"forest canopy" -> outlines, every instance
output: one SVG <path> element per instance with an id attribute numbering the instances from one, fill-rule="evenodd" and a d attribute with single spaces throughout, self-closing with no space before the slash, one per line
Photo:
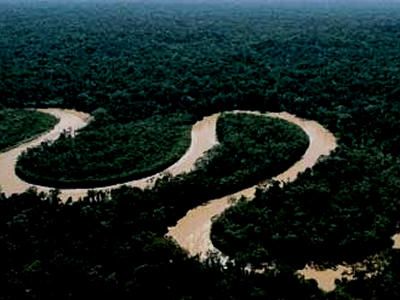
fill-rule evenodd
<path id="1" fill-rule="evenodd" d="M 245 273 L 239 266 L 228 266 L 226 270 L 213 261 L 203 264 L 191 259 L 164 236 L 168 226 L 172 226 L 191 209 L 214 197 L 258 181 L 265 155 L 247 155 L 257 148 L 277 149 L 266 141 L 259 143 L 236 134 L 241 121 L 225 115 L 219 125 L 219 137 L 233 147 L 214 148 L 194 172 L 173 178 L 166 177 L 157 182 L 153 190 L 139 190 L 125 187 L 112 191 L 110 195 L 92 193 L 77 203 L 60 203 L 56 192 L 38 195 L 33 191 L 18 195 L 0 197 L 0 251 L 7 260 L 0 266 L 1 298 L 57 299 L 75 299 L 83 295 L 115 297 L 121 299 L 144 298 L 157 291 L 172 299 L 397 299 L 400 294 L 398 252 L 389 249 L 392 245 L 391 235 L 399 230 L 399 194 L 400 66 L 399 53 L 400 5 L 396 3 L 358 3 L 325 1 L 321 4 L 271 2 L 235 3 L 149 3 L 93 1 L 34 2 L 30 1 L 0 1 L 0 108 L 62 107 L 82 110 L 104 118 L 99 119 L 79 135 L 105 139 L 113 129 L 115 136 L 125 136 L 139 124 L 152 120 L 159 125 L 172 114 L 190 116 L 190 124 L 208 114 L 232 109 L 288 112 L 318 121 L 338 137 L 339 150 L 302 175 L 297 182 L 258 193 L 254 203 L 241 203 L 215 222 L 213 236 L 216 246 L 242 263 L 276 262 L 279 268 L 264 274 Z M 384 267 L 375 278 L 369 278 L 361 272 L 353 283 L 341 283 L 337 291 L 327 294 L 320 292 L 312 282 L 306 282 L 293 275 L 296 267 L 310 261 L 326 264 L 362 260 L 376 251 Z M 272 153 L 271 164 L 282 166 L 296 160 L 306 146 L 302 134 L 294 130 L 289 136 L 298 138 L 296 155 L 279 162 L 280 153 Z M 105 150 L 88 141 L 74 149 L 84 153 L 84 146 L 95 156 Z M 245 120 L 255 126 L 241 130 L 243 134 L 257 135 L 258 121 Z M 66 137 L 61 141 L 71 149 L 75 140 Z M 58 166 L 66 166 L 64 159 L 53 162 L 56 172 Z M 232 158 L 237 154 L 244 155 L 244 164 Z M 169 138 L 166 129 L 162 138 Z M 292 257 L 291 249 L 298 249 Z"/>
<path id="2" fill-rule="evenodd" d="M 2 109 L 0 111 L 0 152 L 4 151 L 8 148 L 14 146 L 19 143 L 25 141 L 51 129 L 57 122 L 56 118 L 50 115 L 44 113 L 31 110 L 24 110 Z"/>
<path id="3" fill-rule="evenodd" d="M 56 142 L 44 142 L 39 147 L 29 149 L 19 157 L 16 167 L 16 171 L 19 176 L 29 182 L 52 187 L 69 188 L 96 187 L 126 182 L 130 180 L 146 177 L 162 171 L 171 165 L 181 157 L 190 146 L 190 135 L 193 118 L 187 114 L 170 114 L 163 116 L 156 115 L 140 121 L 122 124 L 117 123 L 104 125 L 97 125 L 101 121 L 98 117 L 94 124 L 80 131 L 75 137 L 64 133 Z"/>

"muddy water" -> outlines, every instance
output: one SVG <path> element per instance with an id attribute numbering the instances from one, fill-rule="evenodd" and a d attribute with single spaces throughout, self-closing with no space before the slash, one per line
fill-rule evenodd
<path id="1" fill-rule="evenodd" d="M 217 217 L 225 210 L 234 204 L 234 200 L 243 197 L 253 200 L 257 185 L 218 199 L 211 200 L 206 204 L 191 210 L 173 227 L 169 228 L 168 235 L 175 239 L 180 246 L 185 249 L 193 256 L 199 255 L 201 259 L 205 259 L 209 253 L 215 253 L 219 255 L 222 261 L 227 259 L 213 246 L 210 237 L 212 220 Z M 282 182 L 290 182 L 295 180 L 299 174 L 309 168 L 313 167 L 322 156 L 329 155 L 337 146 L 335 137 L 318 123 L 314 121 L 305 120 L 285 112 L 281 113 L 267 113 L 266 116 L 282 119 L 297 125 L 302 128 L 309 138 L 309 146 L 302 158 L 286 171 L 273 178 L 275 180 Z M 317 280 L 319 287 L 325 290 L 330 290 L 334 288 L 334 280 L 340 277 L 343 270 L 339 268 L 336 270 L 326 270 L 324 273 L 308 267 L 298 272 L 308 278 L 312 278 Z M 235 113 L 248 113 L 260 115 L 260 113 L 235 111 Z M 265 186 L 266 182 L 260 183 Z"/>
<path id="2" fill-rule="evenodd" d="M 15 166 L 18 156 L 24 151 L 28 149 L 39 145 L 45 141 L 49 141 L 58 139 L 61 133 L 65 130 L 71 129 L 74 131 L 86 126 L 89 118 L 89 115 L 70 110 L 50 109 L 39 109 L 39 111 L 53 115 L 59 120 L 58 124 L 50 131 L 31 141 L 23 144 L 9 151 L 0 154 L 0 184 L 2 191 L 7 195 L 24 192 L 27 188 L 31 187 L 31 185 L 21 180 L 15 173 Z M 49 189 L 37 188 L 40 190 L 47 190 Z"/>
<path id="3" fill-rule="evenodd" d="M 56 140 L 64 130 L 71 129 L 74 131 L 86 126 L 89 120 L 89 115 L 72 110 L 52 109 L 40 109 L 39 111 L 51 114 L 59 119 L 59 123 L 48 133 L 30 142 L 24 144 L 4 153 L 0 154 L 0 185 L 3 192 L 7 195 L 14 193 L 20 193 L 24 191 L 32 185 L 20 179 L 15 173 L 15 166 L 18 156 L 25 150 L 39 145 L 43 142 Z M 219 114 L 215 114 L 205 118 L 193 125 L 191 135 L 191 145 L 185 154 L 174 164 L 165 170 L 152 176 L 116 185 L 109 186 L 92 190 L 107 190 L 119 187 L 125 185 L 143 188 L 151 185 L 153 181 L 167 172 L 173 176 L 183 173 L 191 171 L 194 166 L 196 160 L 202 156 L 204 152 L 210 149 L 217 143 L 216 133 L 216 124 Z M 60 197 L 65 200 L 71 197 L 74 201 L 87 194 L 88 189 L 60 189 L 61 194 Z M 34 185 L 40 191 L 47 192 L 52 188 Z"/>
<path id="4" fill-rule="evenodd" d="M 210 237 L 210 232 L 212 220 L 233 204 L 233 199 L 237 199 L 241 197 L 245 197 L 251 200 L 254 196 L 255 191 L 258 185 L 256 185 L 233 194 L 225 196 L 221 198 L 212 200 L 206 204 L 189 211 L 185 217 L 178 221 L 176 226 L 169 228 L 168 235 L 172 237 L 184 248 L 188 250 L 190 254 L 206 257 L 208 252 L 216 251 L 211 242 Z M 336 141 L 333 135 L 316 122 L 304 120 L 287 113 L 270 113 L 266 116 L 283 119 L 299 126 L 305 131 L 309 138 L 310 143 L 308 148 L 302 158 L 290 168 L 272 179 L 285 182 L 296 180 L 298 174 L 311 167 L 316 163 L 321 156 L 329 154 L 336 146 Z"/>
<path id="5" fill-rule="evenodd" d="M 212 246 L 210 234 L 212 219 L 234 204 L 233 200 L 242 197 L 252 201 L 257 185 L 218 199 L 211 200 L 207 203 L 192 210 L 173 227 L 169 228 L 168 235 L 175 239 L 181 247 L 185 249 L 192 255 L 199 255 L 203 259 L 211 252 L 218 253 L 222 261 L 229 259 Z M 41 142 L 56 140 L 64 129 L 71 129 L 76 130 L 86 126 L 89 120 L 89 115 L 71 110 L 51 109 L 41 109 L 40 111 L 51 114 L 59 119 L 59 123 L 49 132 L 30 142 L 24 144 L 4 153 L 0 153 L 0 186 L 6 195 L 23 192 L 32 185 L 19 179 L 15 174 L 15 164 L 18 156 L 28 148 L 38 146 Z M 284 182 L 294 181 L 301 172 L 314 166 L 320 157 L 327 155 L 336 147 L 336 141 L 333 135 L 316 122 L 302 119 L 288 113 L 267 113 L 266 116 L 283 119 L 301 127 L 309 138 L 310 144 L 303 157 L 290 168 L 272 179 Z M 218 143 L 216 133 L 216 123 L 220 114 L 214 114 L 203 119 L 193 126 L 191 135 L 192 141 L 189 149 L 181 159 L 164 171 L 149 177 L 125 183 L 126 185 L 144 188 L 150 186 L 155 179 L 165 173 L 169 173 L 173 176 L 182 173 L 191 171 L 194 167 L 195 161 L 199 158 L 208 150 Z M 315 279 L 322 290 L 329 291 L 335 288 L 335 279 L 344 277 L 350 271 L 349 267 L 339 265 L 335 269 L 319 270 L 309 266 L 297 272 L 307 279 Z M 88 189 L 63 189 L 60 197 L 65 200 L 69 197 L 76 199 L 86 195 Z M 395 248 L 400 248 L 400 234 L 394 236 Z M 120 187 L 121 184 L 100 188 L 95 190 L 105 190 Z M 52 188 L 36 186 L 39 191 L 48 191 Z M 252 112 L 235 111 L 234 113 L 246 113 L 260 115 L 260 113 Z M 267 187 L 267 182 L 261 182 L 261 184 Z"/>
<path id="6" fill-rule="evenodd" d="M 334 268 L 319 270 L 309 266 L 306 266 L 303 270 L 299 270 L 297 273 L 303 275 L 305 279 L 312 279 L 316 280 L 320 289 L 327 292 L 332 291 L 336 288 L 335 279 L 341 279 L 345 278 L 350 280 L 354 277 L 351 276 L 352 268 L 348 266 L 339 265 Z"/>
<path id="7" fill-rule="evenodd" d="M 393 249 L 400 249 L 400 233 L 396 234 L 392 237 L 392 238 L 394 242 Z"/>

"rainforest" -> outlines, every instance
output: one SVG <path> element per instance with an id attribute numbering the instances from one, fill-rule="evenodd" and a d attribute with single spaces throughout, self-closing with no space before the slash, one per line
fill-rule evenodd
<path id="1" fill-rule="evenodd" d="M 0 255 L 4 258 L 0 266 L 0 299 L 76 299 L 87 298 L 140 299 L 238 299 L 398 299 L 400 295 L 400 47 L 400 3 L 393 1 L 230 1 L 159 1 L 76 0 L 70 1 L 0 0 Z"/>

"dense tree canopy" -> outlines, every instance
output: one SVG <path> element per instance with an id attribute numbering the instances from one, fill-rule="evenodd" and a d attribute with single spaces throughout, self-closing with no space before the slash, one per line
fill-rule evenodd
<path id="1" fill-rule="evenodd" d="M 225 270 L 211 260 L 206 264 L 201 264 L 194 259 L 189 259 L 186 254 L 169 240 L 164 239 L 161 235 L 165 228 L 164 222 L 156 217 L 164 206 L 163 202 L 155 202 L 151 195 L 138 190 L 120 190 L 114 193 L 112 202 L 103 197 L 91 198 L 79 202 L 64 204 L 57 200 L 57 192 L 47 195 L 39 195 L 33 191 L 7 198 L 0 196 L 0 254 L 7 258 L 0 266 L 0 277 L 2 284 L 0 295 L 1 299 L 80 299 L 84 297 L 92 297 L 124 299 L 149 299 L 162 295 L 168 299 L 258 299 L 263 296 L 267 299 L 298 299 L 299 295 L 305 297 L 315 295 L 316 299 L 323 299 L 314 284 L 301 283 L 291 272 L 273 273 L 261 275 L 244 273 L 239 269 L 231 267 Z M 280 288 L 281 284 L 290 285 L 292 289 L 281 292 Z"/>
<path id="2" fill-rule="evenodd" d="M 44 142 L 40 147 L 30 149 L 19 157 L 16 169 L 18 175 L 29 182 L 55 187 L 94 187 L 124 182 L 129 180 L 141 178 L 157 173 L 177 161 L 185 152 L 190 144 L 191 125 L 193 120 L 189 114 L 170 114 L 165 116 L 156 115 L 143 120 L 124 124 L 115 123 L 115 124 L 102 125 L 104 118 L 98 119 L 93 125 L 83 130 L 75 137 L 66 134 L 54 142 Z"/>
<path id="3" fill-rule="evenodd" d="M 284 171 L 301 157 L 305 152 L 308 146 L 308 137 L 299 127 L 280 119 L 244 114 L 229 114 L 222 114 L 217 124 L 217 134 L 220 144 L 210 150 L 208 154 L 197 162 L 198 169 L 187 176 L 194 184 L 195 180 L 200 189 L 207 187 L 221 195 L 236 191 L 249 186 Z"/>
<path id="4" fill-rule="evenodd" d="M 299 268 L 310 262 L 335 265 L 343 261 L 356 262 L 381 250 L 392 246 L 391 236 L 398 230 L 400 199 L 400 172 L 398 165 L 391 166 L 392 160 L 384 157 L 370 156 L 370 151 L 343 148 L 336 154 L 300 176 L 295 182 L 281 187 L 277 185 L 265 192 L 259 191 L 254 201 L 250 203 L 243 202 L 229 210 L 214 224 L 212 237 L 216 246 L 224 252 L 231 254 L 237 261 L 259 263 L 288 263 Z"/>
<path id="5" fill-rule="evenodd" d="M 304 132 L 296 126 L 279 119 L 243 114 L 225 114 L 218 120 L 217 127 L 218 139 L 220 143 L 213 148 L 196 162 L 196 169 L 189 173 L 176 176 L 163 178 L 156 182 L 154 189 L 155 193 L 169 199 L 174 204 L 177 216 L 200 203 L 232 193 L 256 184 L 265 179 L 278 174 L 301 158 L 308 145 L 308 139 Z"/>
<path id="6" fill-rule="evenodd" d="M 257 182 L 260 174 L 269 175 L 264 160 L 275 166 L 277 171 L 296 159 L 305 145 L 301 139 L 283 150 L 296 148 L 299 152 L 283 161 L 281 154 L 256 150 L 267 148 L 276 151 L 275 143 L 283 145 L 279 139 L 255 141 L 258 126 L 265 137 L 275 128 L 262 121 L 225 118 L 219 125 L 220 140 L 226 138 L 226 145 L 215 148 L 193 173 L 160 180 L 153 190 L 142 191 L 126 188 L 113 191 L 110 196 L 91 193 L 85 201 L 65 204 L 58 203 L 56 195 L 36 195 L 32 192 L 7 198 L 2 196 L 0 203 L 0 251 L 7 260 L 1 265 L 2 298 L 53 299 L 102 296 L 121 298 L 150 298 L 152 290 L 163 293 L 167 299 L 183 299 L 396 299 L 399 294 L 397 252 L 382 252 L 382 260 L 388 267 L 372 280 L 361 276 L 354 284 L 343 283 L 335 294 L 321 294 L 312 283 L 306 284 L 293 276 L 294 268 L 307 262 L 334 263 L 344 260 L 357 261 L 391 246 L 390 235 L 398 229 L 400 103 L 400 67 L 399 52 L 400 4 L 347 3 L 301 4 L 253 3 L 159 3 L 60 1 L 49 2 L 3 1 L 0 6 L 0 106 L 9 108 L 51 106 L 74 108 L 95 113 L 97 121 L 74 139 L 64 137 L 57 145 L 68 147 L 63 152 L 88 158 L 86 147 L 94 156 L 106 153 L 104 144 L 90 143 L 84 136 L 111 141 L 111 129 L 114 136 L 127 137 L 132 129 L 151 120 L 167 120 L 172 113 L 190 115 L 191 122 L 212 112 L 235 109 L 268 110 L 283 110 L 316 120 L 336 134 L 340 149 L 314 169 L 303 174 L 297 182 L 265 192 L 260 191 L 252 204 L 241 203 L 215 224 L 213 238 L 221 249 L 244 263 L 270 261 L 279 263 L 279 268 L 264 275 L 247 274 L 240 269 L 221 270 L 218 265 L 202 265 L 187 257 L 175 245 L 163 238 L 167 227 L 172 225 L 190 209 L 211 198 Z M 68 156 L 52 164 L 56 172 L 62 173 Z M 253 126 L 235 130 L 243 120 Z M 232 159 L 236 155 L 243 155 L 244 163 Z M 294 248 L 298 250 L 293 257 L 288 251 Z M 167 139 L 170 135 L 166 129 L 162 139 Z M 301 136 L 289 130 L 287 136 Z"/>
<path id="7" fill-rule="evenodd" d="M 2 109 L 0 112 L 0 152 L 5 150 L 5 149 L 28 139 L 32 138 L 37 135 L 51 129 L 57 122 L 55 118 L 49 115 L 40 112 L 23 110 Z"/>

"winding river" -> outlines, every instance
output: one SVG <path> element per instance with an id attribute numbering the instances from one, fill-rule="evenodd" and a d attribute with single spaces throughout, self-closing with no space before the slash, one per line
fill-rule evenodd
<path id="1" fill-rule="evenodd" d="M 59 138 L 62 132 L 66 130 L 74 132 L 86 126 L 90 120 L 90 115 L 72 110 L 56 109 L 39 109 L 39 111 L 53 115 L 59 120 L 58 124 L 49 132 L 31 141 L 18 146 L 11 150 L 0 154 L 0 184 L 2 191 L 7 195 L 14 193 L 20 193 L 33 186 L 39 191 L 48 192 L 52 187 L 33 185 L 22 180 L 15 174 L 15 166 L 18 156 L 27 149 L 35 147 L 46 141 L 53 141 Z M 65 201 L 69 198 L 76 200 L 85 196 L 89 190 L 105 191 L 117 188 L 123 185 L 142 188 L 149 187 L 158 178 L 167 173 L 173 176 L 186 172 L 190 172 L 194 167 L 196 160 L 217 143 L 216 133 L 216 124 L 219 114 L 215 114 L 204 118 L 192 126 L 191 137 L 191 145 L 184 155 L 175 163 L 163 171 L 159 173 L 144 178 L 123 183 L 100 188 L 88 189 L 60 189 L 60 198 Z"/>
<path id="2" fill-rule="evenodd" d="M 209 253 L 217 253 L 221 259 L 225 257 L 211 244 L 210 233 L 212 220 L 235 203 L 231 200 L 243 197 L 252 200 L 258 185 L 268 188 L 268 179 L 266 181 L 233 194 L 209 201 L 205 204 L 192 209 L 173 227 L 168 228 L 168 236 L 172 237 L 181 247 L 187 250 L 190 255 L 199 255 L 201 259 L 205 259 Z M 0 185 L 4 194 L 21 193 L 33 185 L 21 180 L 15 173 L 15 166 L 18 156 L 25 150 L 39 145 L 43 142 L 56 140 L 65 129 L 74 132 L 86 126 L 90 120 L 90 115 L 72 110 L 56 109 L 39 109 L 39 111 L 53 115 L 59 120 L 58 124 L 50 131 L 31 141 L 21 144 L 10 150 L 0 154 Z M 337 147 L 335 136 L 315 121 L 305 120 L 285 112 L 277 113 L 265 113 L 242 111 L 235 111 L 231 113 L 246 113 L 283 119 L 302 128 L 309 138 L 309 146 L 302 158 L 286 171 L 272 178 L 283 183 L 294 181 L 300 173 L 314 166 L 321 157 L 328 155 Z M 191 144 L 188 150 L 177 162 L 161 172 L 145 178 L 124 183 L 91 190 L 109 190 L 125 185 L 142 188 L 150 187 L 156 179 L 167 173 L 173 176 L 190 171 L 194 168 L 196 160 L 218 143 L 216 131 L 216 124 L 220 114 L 218 113 L 203 118 L 193 125 L 191 135 Z M 335 279 L 343 277 L 351 268 L 339 265 L 335 269 L 319 270 L 309 266 L 297 272 L 307 279 L 315 279 L 322 290 L 329 291 L 335 288 Z M 63 201 L 69 198 L 76 200 L 86 195 L 89 189 L 60 189 L 60 196 Z M 53 188 L 35 185 L 36 190 L 47 192 Z M 394 238 L 396 247 L 400 247 L 400 238 L 397 234 Z"/>

